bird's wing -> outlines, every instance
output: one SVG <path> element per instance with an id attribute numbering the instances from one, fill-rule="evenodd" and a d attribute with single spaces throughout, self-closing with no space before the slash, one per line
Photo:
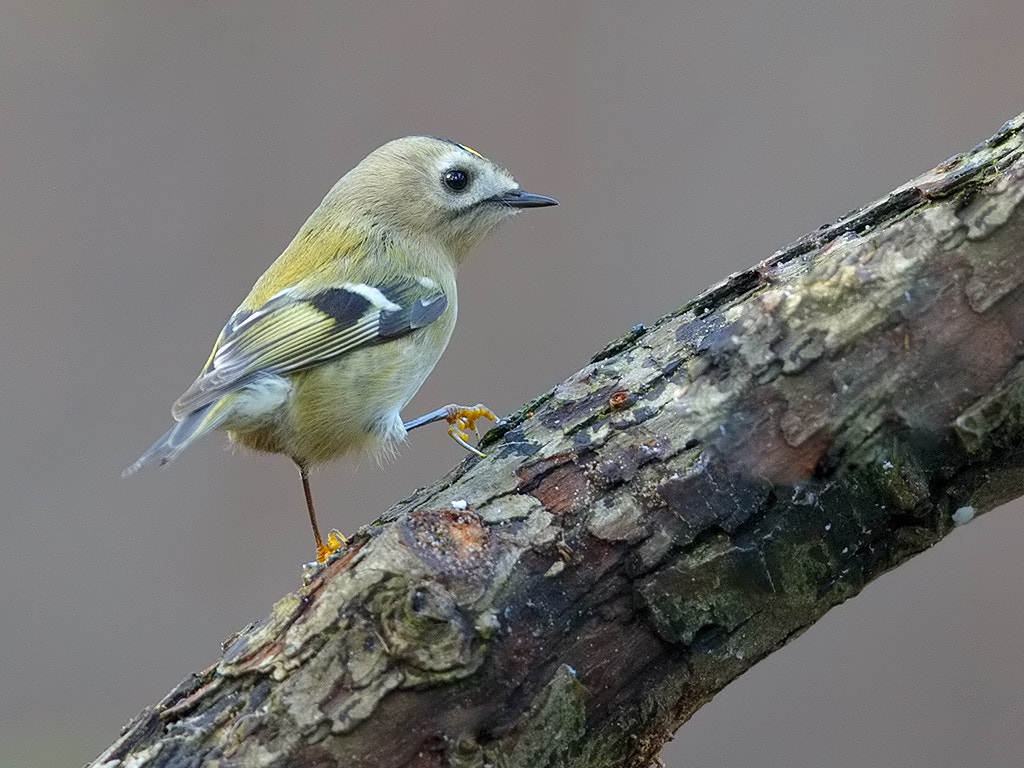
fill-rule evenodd
<path id="1" fill-rule="evenodd" d="M 329 360 L 357 348 L 385 342 L 423 327 L 437 320 L 447 308 L 447 297 L 436 282 L 426 277 L 396 278 L 379 285 L 349 282 L 298 297 L 294 290 L 277 293 L 255 312 L 237 312 L 224 328 L 202 373 L 172 407 L 176 420 L 243 387 L 257 376 L 294 372 Z"/>

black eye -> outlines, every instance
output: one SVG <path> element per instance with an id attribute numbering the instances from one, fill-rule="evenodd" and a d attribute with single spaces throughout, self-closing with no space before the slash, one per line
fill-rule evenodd
<path id="1" fill-rule="evenodd" d="M 443 178 L 445 185 L 450 189 L 454 191 L 459 192 L 465 189 L 469 182 L 469 173 L 460 169 L 452 169 L 445 172 Z"/>

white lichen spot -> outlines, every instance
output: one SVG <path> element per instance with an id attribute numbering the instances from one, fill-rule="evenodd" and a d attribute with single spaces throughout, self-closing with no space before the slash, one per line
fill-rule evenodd
<path id="1" fill-rule="evenodd" d="M 561 560 L 556 560 L 543 575 L 547 578 L 553 578 L 560 574 L 565 568 L 565 562 Z"/>
<path id="2" fill-rule="evenodd" d="M 301 565 L 301 575 L 302 581 L 305 586 L 308 586 L 319 573 L 326 567 L 326 563 L 320 563 L 316 561 L 305 563 Z"/>
<path id="3" fill-rule="evenodd" d="M 690 388 L 688 384 L 686 385 L 673 384 L 671 388 L 669 389 L 668 394 L 669 399 L 673 401 L 677 401 L 683 398 L 688 392 Z"/>
<path id="4" fill-rule="evenodd" d="M 474 627 L 480 634 L 496 632 L 501 629 L 500 620 L 494 612 L 490 612 L 480 618 Z"/>
<path id="5" fill-rule="evenodd" d="M 807 490 L 804 486 L 797 485 L 794 488 L 790 503 L 808 506 L 814 506 L 817 502 L 817 495 L 812 491 Z"/>
<path id="6" fill-rule="evenodd" d="M 456 510 L 463 511 L 468 508 L 468 502 L 464 499 L 457 499 L 450 502 L 451 507 Z"/>
<path id="7" fill-rule="evenodd" d="M 956 527 L 959 527 L 967 524 L 975 517 L 976 511 L 973 506 L 964 506 L 957 509 L 951 516 L 953 522 Z"/>

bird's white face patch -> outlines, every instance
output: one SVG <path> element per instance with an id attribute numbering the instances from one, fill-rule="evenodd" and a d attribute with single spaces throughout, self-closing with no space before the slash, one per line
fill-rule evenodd
<path id="1" fill-rule="evenodd" d="M 447 207 L 456 208 L 469 207 L 485 199 L 519 189 L 519 186 L 511 175 L 478 153 L 458 144 L 452 151 L 443 155 L 436 165 L 435 176 L 439 181 L 438 189 L 447 201 Z M 446 188 L 443 182 L 444 175 L 451 170 L 460 170 L 468 174 L 470 178 L 469 184 L 463 192 L 457 192 Z"/>

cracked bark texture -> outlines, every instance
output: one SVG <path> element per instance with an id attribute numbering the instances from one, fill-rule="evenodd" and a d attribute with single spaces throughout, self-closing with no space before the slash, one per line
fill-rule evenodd
<path id="1" fill-rule="evenodd" d="M 474 458 L 357 533 L 348 549 L 274 606 L 270 616 L 226 642 L 222 659 L 138 715 L 94 766 L 525 766 L 645 766 L 680 725 L 725 685 L 881 574 L 938 541 L 952 528 L 1024 492 L 1024 114 L 979 146 L 732 277 L 673 314 L 610 345 L 580 371 L 484 437 L 485 460 Z"/>

